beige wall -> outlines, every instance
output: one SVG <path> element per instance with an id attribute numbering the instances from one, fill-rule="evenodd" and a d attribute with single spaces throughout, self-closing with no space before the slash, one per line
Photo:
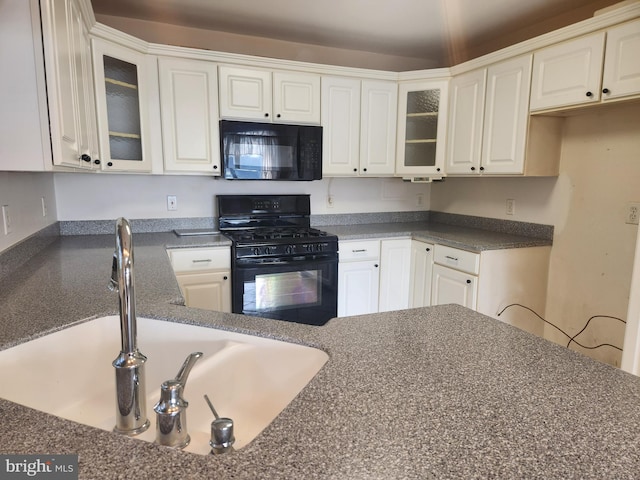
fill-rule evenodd
<path id="1" fill-rule="evenodd" d="M 390 71 L 407 71 L 440 67 L 442 62 L 410 57 L 403 57 L 360 51 L 282 41 L 278 40 L 199 29 L 122 17 L 103 15 L 96 15 L 97 21 L 149 42 L 163 44 L 196 48 L 233 53 L 322 64 Z"/>
<path id="2" fill-rule="evenodd" d="M 592 315 L 610 315 L 625 319 L 627 310 L 637 226 L 624 224 L 626 203 L 640 201 L 640 108 L 637 104 L 592 110 L 565 119 L 562 155 L 559 178 L 470 178 L 448 178 L 444 183 L 432 185 L 431 210 L 551 224 L 555 226 L 554 243 L 551 256 L 546 318 L 570 334 L 576 334 Z M 623 347 L 624 325 L 617 321 L 602 318 L 594 320 L 579 340 L 587 346 L 608 343 Z M 573 346 L 585 354 L 618 366 L 621 352 L 609 347 L 586 350 Z M 568 339 L 548 325 L 545 329 L 545 337 L 566 345 Z M 508 197 L 516 200 L 515 216 L 505 215 L 505 202 Z"/>

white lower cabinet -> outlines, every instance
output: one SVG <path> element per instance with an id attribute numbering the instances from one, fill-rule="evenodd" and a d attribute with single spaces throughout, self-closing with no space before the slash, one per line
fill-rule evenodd
<path id="1" fill-rule="evenodd" d="M 338 267 L 338 316 L 340 317 L 378 312 L 379 285 L 380 273 L 379 265 L 380 261 L 380 241 L 375 239 L 370 241 L 340 241 L 339 246 L 340 259 Z"/>
<path id="2" fill-rule="evenodd" d="M 411 252 L 411 238 L 402 238 L 398 239 L 381 240 L 380 279 L 378 310 L 380 312 L 404 309 L 409 307 L 410 288 Z"/>
<path id="3" fill-rule="evenodd" d="M 456 303 L 475 310 L 477 306 L 479 263 L 480 265 L 480 254 L 440 245 L 436 245 L 434 251 L 434 263 L 432 278 L 432 293 L 431 305 L 438 305 Z"/>
<path id="4" fill-rule="evenodd" d="M 433 266 L 433 254 L 434 246 L 435 245 L 417 240 L 411 240 L 410 278 L 409 305 L 412 308 L 431 306 L 431 285 Z"/>
<path id="5" fill-rule="evenodd" d="M 199 248 L 169 249 L 168 253 L 180 288 L 184 298 L 186 306 L 191 307 L 224 312 L 231 312 L 231 280 L 230 247 L 216 247 L 214 248 Z"/>

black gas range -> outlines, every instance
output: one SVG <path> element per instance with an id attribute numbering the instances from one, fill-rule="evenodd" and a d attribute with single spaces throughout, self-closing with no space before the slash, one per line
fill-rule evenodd
<path id="1" fill-rule="evenodd" d="M 337 315 L 337 280 L 338 244 L 337 237 L 310 226 L 310 195 L 217 195 L 219 230 L 232 240 L 232 312 L 315 325 L 321 325 Z"/>

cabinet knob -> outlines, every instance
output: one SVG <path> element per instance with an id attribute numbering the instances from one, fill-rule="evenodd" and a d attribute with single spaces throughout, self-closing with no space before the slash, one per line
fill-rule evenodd
<path id="1" fill-rule="evenodd" d="M 110 160 L 107 164 L 108 167 L 112 167 L 113 165 L 113 164 Z"/>
<path id="2" fill-rule="evenodd" d="M 99 159 L 95 159 L 94 162 L 94 164 L 99 165 L 101 164 L 101 161 Z"/>
<path id="3" fill-rule="evenodd" d="M 611 92 L 610 91 L 608 88 L 604 88 L 602 91 L 603 94 L 607 94 Z"/>
<path id="4" fill-rule="evenodd" d="M 436 168 L 436 171 L 439 172 L 440 172 L 441 169 L 440 168 Z"/>
<path id="5" fill-rule="evenodd" d="M 374 264 L 374 267 L 377 268 L 379 267 L 379 264 Z"/>
<path id="6" fill-rule="evenodd" d="M 471 280 L 469 279 L 467 279 L 466 282 L 467 284 L 471 284 Z"/>
<path id="7" fill-rule="evenodd" d="M 428 253 L 431 249 L 430 248 L 426 248 L 426 250 Z"/>
<path id="8" fill-rule="evenodd" d="M 588 91 L 586 94 L 587 97 L 591 97 L 593 96 L 592 92 Z"/>
<path id="9" fill-rule="evenodd" d="M 91 162 L 91 157 L 87 154 L 82 154 L 80 157 L 81 160 L 86 162 L 89 163 Z"/>
<path id="10" fill-rule="evenodd" d="M 475 171 L 476 168 L 472 166 L 471 169 L 471 171 Z"/>
<path id="11" fill-rule="evenodd" d="M 482 166 L 478 169 L 480 169 L 480 171 L 484 171 L 485 168 Z"/>
<path id="12" fill-rule="evenodd" d="M 357 168 L 354 168 L 353 171 L 356 172 L 357 172 Z"/>
<path id="13" fill-rule="evenodd" d="M 281 114 L 277 114 L 277 118 L 281 118 Z"/>
<path id="14" fill-rule="evenodd" d="M 228 278 L 229 277 L 225 275 L 224 277 L 223 275 L 223 280 L 227 280 Z"/>
<path id="15" fill-rule="evenodd" d="M 364 168 L 363 171 L 366 172 L 367 170 L 367 168 Z"/>
<path id="16" fill-rule="evenodd" d="M 269 113 L 265 113 L 264 115 L 265 117 L 269 117 Z"/>
<path id="17" fill-rule="evenodd" d="M 216 166 L 215 164 L 213 167 L 214 170 L 217 170 L 218 168 L 217 164 Z"/>

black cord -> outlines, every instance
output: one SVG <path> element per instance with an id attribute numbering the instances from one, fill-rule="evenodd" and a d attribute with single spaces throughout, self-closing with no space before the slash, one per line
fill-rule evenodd
<path id="1" fill-rule="evenodd" d="M 617 317 L 605 315 L 595 315 L 589 318 L 584 327 L 575 336 L 571 336 L 554 324 L 545 319 L 532 309 L 524 305 L 518 303 L 514 303 L 504 307 L 501 311 L 497 313 L 498 318 L 507 308 L 514 306 L 518 306 L 531 312 L 544 322 L 555 328 L 568 338 L 570 338 L 566 348 L 568 348 L 572 342 L 583 348 L 591 350 L 605 346 L 609 346 L 622 352 L 621 348 L 608 343 L 604 343 L 591 347 L 584 345 L 575 340 L 587 327 L 592 319 L 597 318 L 607 318 L 614 319 L 626 324 L 626 321 Z"/>

